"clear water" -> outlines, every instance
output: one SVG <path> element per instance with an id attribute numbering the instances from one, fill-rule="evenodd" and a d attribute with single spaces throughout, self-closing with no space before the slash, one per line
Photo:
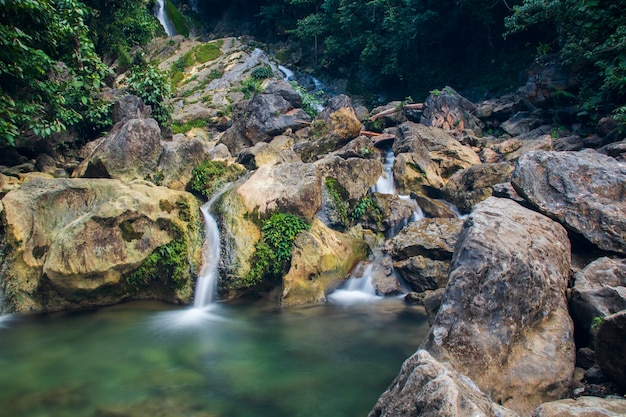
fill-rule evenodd
<path id="1" fill-rule="evenodd" d="M 0 327 L 0 415 L 32 417 L 54 416 L 109 417 L 159 416 L 228 417 L 251 416 L 320 417 L 365 416 L 398 372 L 402 361 L 413 353 L 426 335 L 427 324 L 422 310 L 404 305 L 401 300 L 391 299 L 348 308 L 328 305 L 280 310 L 263 304 L 217 305 L 202 313 L 155 303 L 130 303 L 88 312 L 31 317 L 9 316 Z"/>

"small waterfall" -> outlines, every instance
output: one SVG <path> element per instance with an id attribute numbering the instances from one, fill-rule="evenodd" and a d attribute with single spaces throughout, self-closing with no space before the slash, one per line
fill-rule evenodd
<path id="1" fill-rule="evenodd" d="M 218 268 L 221 252 L 220 232 L 216 221 L 210 212 L 212 205 L 224 192 L 226 188 L 216 194 L 205 204 L 201 208 L 205 224 L 204 263 L 197 281 L 193 308 L 205 308 L 215 301 L 214 299 L 217 288 Z"/>
<path id="2" fill-rule="evenodd" d="M 385 157 L 385 161 L 383 164 L 383 172 L 377 181 L 373 188 L 373 191 L 383 194 L 396 194 L 396 189 L 393 174 L 393 166 L 395 159 L 395 155 L 390 147 L 386 152 Z"/>
<path id="3" fill-rule="evenodd" d="M 167 15 L 166 10 L 166 5 L 165 7 L 166 0 L 157 0 L 157 7 L 155 15 L 163 27 L 165 31 L 168 36 L 174 36 L 178 34 L 172 22 Z"/>
<path id="4" fill-rule="evenodd" d="M 294 72 L 291 70 L 282 65 L 279 65 L 278 68 L 283 74 L 284 76 L 283 80 L 288 82 L 294 80 Z"/>
<path id="5" fill-rule="evenodd" d="M 372 281 L 375 262 L 369 262 L 365 267 L 363 271 L 359 270 L 350 276 L 345 285 L 341 288 L 328 295 L 328 301 L 334 304 L 346 306 L 362 303 L 372 302 L 382 300 L 382 296 L 377 295 Z"/>

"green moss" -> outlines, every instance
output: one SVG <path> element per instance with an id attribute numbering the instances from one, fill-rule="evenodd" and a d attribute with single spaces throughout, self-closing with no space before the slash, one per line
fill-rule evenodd
<path id="1" fill-rule="evenodd" d="M 344 188 L 340 186 L 336 179 L 328 176 L 325 180 L 325 186 L 332 200 L 334 205 L 339 212 L 341 221 L 345 227 L 348 223 L 348 216 L 346 207 L 345 202 L 347 199 L 347 193 Z"/>
<path id="2" fill-rule="evenodd" d="M 148 256 L 140 267 L 125 277 L 125 280 L 132 292 L 138 292 L 142 289 L 148 286 L 153 282 L 159 282 L 165 284 L 168 289 L 177 290 L 183 288 L 188 282 L 190 277 L 190 273 L 188 257 L 188 243 L 184 235 L 180 229 L 174 228 L 174 232 L 178 235 L 170 243 L 158 247 Z"/>
<path id="3" fill-rule="evenodd" d="M 206 160 L 195 167 L 192 171 L 192 178 L 190 182 L 190 190 L 207 197 L 211 195 L 225 183 L 236 180 L 245 170 L 237 165 L 228 165 L 222 161 L 216 161 Z"/>
<path id="4" fill-rule="evenodd" d="M 139 239 L 143 237 L 143 233 L 135 231 L 133 225 L 136 220 L 127 220 L 122 222 L 118 226 L 121 232 L 123 239 L 127 242 L 131 242 L 131 241 Z"/>
<path id="5" fill-rule="evenodd" d="M 205 119 L 196 119 L 181 124 L 176 122 L 172 122 L 172 131 L 174 134 L 183 133 L 183 134 L 194 128 L 206 128 L 208 121 Z"/>
<path id="6" fill-rule="evenodd" d="M 289 213 L 275 213 L 268 219 L 263 221 L 261 227 L 262 237 L 256 245 L 254 254 L 251 261 L 252 268 L 244 280 L 244 285 L 251 287 L 260 284 L 264 279 L 279 276 L 284 273 L 291 259 L 294 240 L 301 232 L 310 229 L 310 224 L 303 219 Z"/>
<path id="7" fill-rule="evenodd" d="M 223 40 L 213 42 L 205 43 L 197 46 L 192 49 L 194 55 L 197 62 L 202 64 L 217 59 L 221 54 L 221 48 L 223 44 Z"/>
<path id="8" fill-rule="evenodd" d="M 170 83 L 172 87 L 173 88 L 177 87 L 184 78 L 184 73 L 181 71 L 173 71 L 171 72 L 170 73 Z"/>
<path id="9" fill-rule="evenodd" d="M 188 37 L 190 32 L 190 27 L 189 23 L 186 18 L 182 15 L 172 2 L 171 0 L 166 0 L 166 13 L 172 22 L 177 32 L 181 35 Z"/>

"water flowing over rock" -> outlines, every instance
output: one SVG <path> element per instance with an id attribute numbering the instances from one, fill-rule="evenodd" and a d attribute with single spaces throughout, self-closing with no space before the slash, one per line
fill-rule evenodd
<path id="1" fill-rule="evenodd" d="M 520 158 L 513 174 L 512 184 L 519 193 L 541 212 L 561 222 L 566 228 L 579 234 L 601 249 L 626 255 L 626 164 L 619 162 L 612 158 L 590 150 L 580 152 L 555 152 L 535 151 L 527 153 Z"/>
<path id="2" fill-rule="evenodd" d="M 450 268 L 449 278 L 443 302 L 423 347 L 440 361 L 448 362 L 459 372 L 469 376 L 493 400 L 523 415 L 529 415 L 535 407 L 543 402 L 561 398 L 566 395 L 572 382 L 575 354 L 572 323 L 567 310 L 565 294 L 567 288 L 570 265 L 570 246 L 565 229 L 547 217 L 524 208 L 513 201 L 491 197 L 476 206 L 465 223 L 457 244 Z"/>
<path id="3" fill-rule="evenodd" d="M 445 287 L 449 267 L 457 240 L 462 228 L 463 221 L 455 218 L 441 218 L 437 219 L 424 219 L 417 222 L 411 223 L 404 228 L 394 237 L 386 242 L 383 251 L 391 255 L 394 262 L 394 268 L 409 285 L 413 291 L 420 292 Z"/>
<path id="4" fill-rule="evenodd" d="M 626 309 L 626 259 L 614 259 L 603 257 L 588 265 L 581 271 L 576 273 L 570 301 L 570 312 L 578 330 L 583 334 L 589 334 L 592 340 L 595 333 L 591 331 L 595 320 Z"/>
<path id="5" fill-rule="evenodd" d="M 604 374 L 622 387 L 622 389 L 626 389 L 626 357 L 624 354 L 624 346 L 626 346 L 626 309 L 606 317 L 599 328 L 596 343 L 596 355 L 598 364 Z"/>
<path id="6" fill-rule="evenodd" d="M 113 303 L 136 297 L 150 297 L 176 302 L 188 302 L 192 294 L 191 270 L 199 264 L 200 244 L 194 226 L 199 221 L 197 203 L 191 194 L 171 190 L 143 182 L 136 182 L 126 185 L 116 180 L 92 179 L 56 179 L 34 178 L 6 195 L 3 200 L 7 240 L 12 248 L 8 256 L 3 284 L 13 311 L 52 311 Z M 123 278 L 139 267 L 154 250 L 176 239 L 186 242 L 189 270 L 184 273 L 184 282 L 137 282 L 137 289 Z"/>
<path id="7" fill-rule="evenodd" d="M 447 86 L 442 91 L 436 90 L 429 95 L 424 104 L 424 111 L 421 119 L 421 123 L 430 127 L 441 128 L 447 130 L 456 130 L 461 131 L 465 129 L 471 129 L 477 134 L 482 133 L 483 124 L 477 117 L 473 115 L 476 106 L 453 89 Z"/>
<path id="8" fill-rule="evenodd" d="M 249 213 L 254 213 L 262 218 L 268 218 L 272 213 L 277 211 L 291 213 L 310 221 L 321 207 L 322 199 L 322 184 L 320 172 L 314 165 L 300 162 L 267 165 L 260 168 L 243 184 L 237 188 L 237 192 L 241 198 L 243 204 Z"/>
<path id="9" fill-rule="evenodd" d="M 441 190 L 444 186 L 448 178 L 458 171 L 480 163 L 480 157 L 470 148 L 462 145 L 442 129 L 434 128 L 411 122 L 406 122 L 399 126 L 393 148 L 396 159 L 394 164 L 393 171 L 400 193 L 407 194 L 414 192 L 420 194 L 427 194 L 431 192 Z"/>
<path id="10" fill-rule="evenodd" d="M 543 404 L 534 411 L 533 417 L 617 417 L 626 415 L 626 400 L 610 398 L 601 398 L 588 396 L 584 396 L 573 399 L 565 399 Z"/>
<path id="11" fill-rule="evenodd" d="M 319 219 L 314 219 L 310 230 L 301 232 L 295 240 L 292 255 L 291 268 L 283 280 L 283 287 L 281 301 L 282 306 L 306 304 L 326 301 L 326 294 L 331 290 L 337 288 L 342 281 L 346 279 L 349 272 L 357 263 L 367 257 L 369 248 L 364 241 L 333 230 L 327 227 Z"/>
<path id="12" fill-rule="evenodd" d="M 403 364 L 399 374 L 387 390 L 381 397 L 367 417 L 411 417 L 415 416 L 430 417 L 462 417 L 473 416 L 496 417 L 517 417 L 516 413 L 492 402 L 487 395 L 483 394 L 468 377 L 457 372 L 448 365 L 440 362 L 435 359 L 425 350 L 420 349 Z"/>

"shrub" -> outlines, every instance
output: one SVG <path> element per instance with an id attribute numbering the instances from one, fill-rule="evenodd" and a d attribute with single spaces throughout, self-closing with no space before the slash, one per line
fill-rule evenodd
<path id="1" fill-rule="evenodd" d="M 127 87 L 130 93 L 136 95 L 143 99 L 144 103 L 152 107 L 152 115 L 159 123 L 163 127 L 168 127 L 171 123 L 171 109 L 167 103 L 171 93 L 170 84 L 164 75 L 160 72 L 156 66 L 151 65 L 141 62 L 136 62 L 131 69 L 130 75 L 127 80 Z M 140 57 L 137 61 L 141 61 Z"/>
<path id="2" fill-rule="evenodd" d="M 206 197 L 210 196 L 224 184 L 228 182 L 233 181 L 246 171 L 238 165 L 228 165 L 224 162 L 207 160 L 194 167 L 192 171 L 192 178 L 190 182 L 190 186 L 191 190 L 200 194 Z"/>
<path id="3" fill-rule="evenodd" d="M 268 66 L 264 66 L 256 68 L 251 72 L 251 77 L 257 80 L 261 80 L 272 77 L 273 73 L 272 69 Z"/>
<path id="4" fill-rule="evenodd" d="M 246 286 L 252 286 L 260 284 L 267 277 L 274 277 L 284 273 L 291 259 L 293 243 L 298 234 L 305 230 L 309 230 L 310 224 L 305 220 L 289 213 L 274 213 L 270 218 L 262 222 L 261 230 L 263 235 L 261 239 L 256 245 L 254 254 L 251 263 L 253 266 L 245 280 Z"/>

